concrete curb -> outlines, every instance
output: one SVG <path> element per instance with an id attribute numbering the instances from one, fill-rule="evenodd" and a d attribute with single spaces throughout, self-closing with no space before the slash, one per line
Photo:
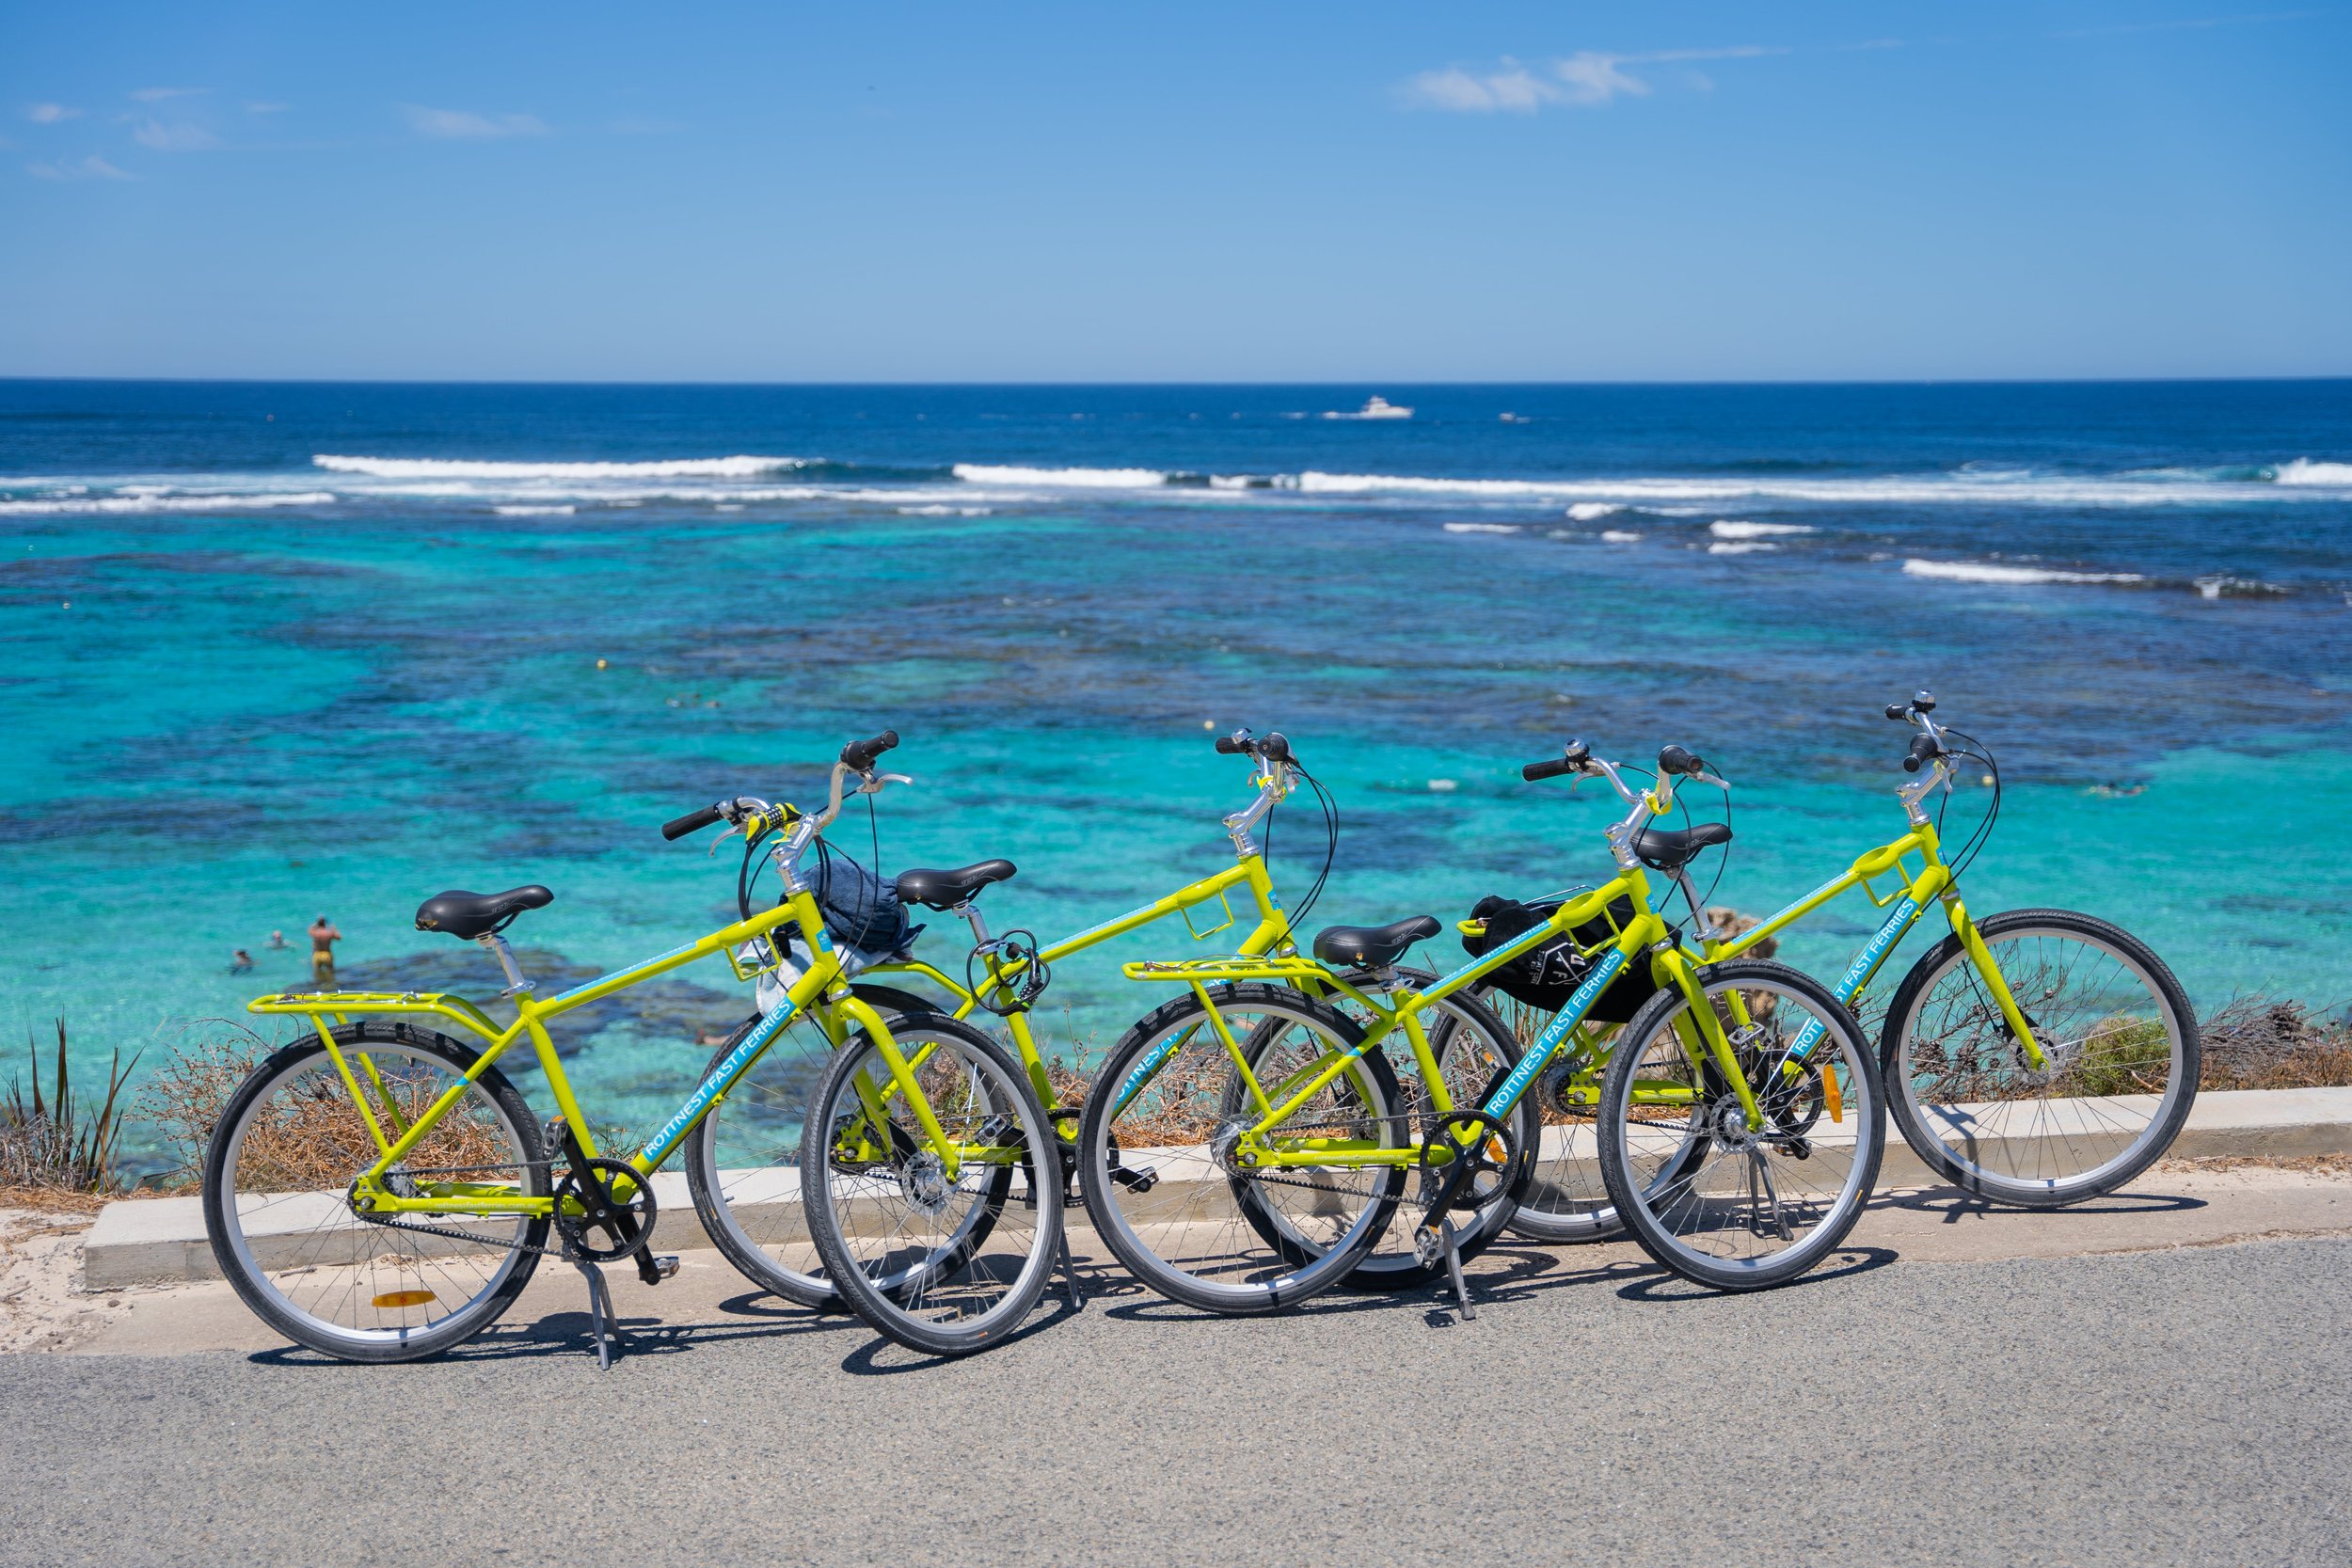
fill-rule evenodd
<path id="1" fill-rule="evenodd" d="M 2202 1093 L 2169 1153 L 2178 1158 L 2255 1157 L 2286 1158 L 2352 1152 L 2352 1087 L 2265 1091 L 2214 1091 Z M 105 1206 L 85 1243 L 85 1283 L 92 1288 L 183 1283 L 221 1278 L 207 1238 L 199 1197 L 119 1200 Z M 653 1179 L 660 1211 L 655 1241 L 665 1251 L 707 1244 L 683 1173 L 662 1172 Z M 1930 1180 L 1926 1167 L 1890 1127 L 1881 1185 L 1915 1186 Z M 794 1172 L 779 1170 L 776 1192 L 752 1212 L 780 1222 L 799 1208 Z M 289 1232 L 311 1237 L 315 1216 L 296 1216 L 295 1223 L 307 1228 Z"/>

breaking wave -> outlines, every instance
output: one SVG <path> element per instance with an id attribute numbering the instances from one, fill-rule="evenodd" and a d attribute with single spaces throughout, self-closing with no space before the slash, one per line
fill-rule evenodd
<path id="1" fill-rule="evenodd" d="M 90 515 L 230 512 L 267 508 L 328 505 L 340 499 L 331 491 L 247 494 L 124 494 L 0 500 L 0 515 Z"/>
<path id="2" fill-rule="evenodd" d="M 1902 569 L 1906 575 L 1936 579 L 1999 585 L 2140 583 L 2148 579 L 2140 573 L 2093 573 L 1984 562 L 1933 561 L 1918 558 L 1906 559 Z"/>
<path id="3" fill-rule="evenodd" d="M 803 460 L 785 457 L 745 456 L 636 462 L 524 462 L 463 459 L 394 458 L 314 454 L 310 462 L 319 468 L 379 478 L 400 479 L 593 480 L 704 478 L 751 478 L 803 467 Z"/>

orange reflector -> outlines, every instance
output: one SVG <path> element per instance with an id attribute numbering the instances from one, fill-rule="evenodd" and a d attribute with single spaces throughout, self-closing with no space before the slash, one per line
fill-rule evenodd
<path id="1" fill-rule="evenodd" d="M 1842 1097 L 1834 1065 L 1823 1069 L 1821 1074 L 1826 1108 L 1834 1123 L 1842 1123 Z"/>
<path id="2" fill-rule="evenodd" d="M 427 1290 L 405 1290 L 378 1294 L 372 1299 L 372 1306 L 378 1307 L 405 1307 L 426 1305 L 436 1301 L 435 1292 Z"/>

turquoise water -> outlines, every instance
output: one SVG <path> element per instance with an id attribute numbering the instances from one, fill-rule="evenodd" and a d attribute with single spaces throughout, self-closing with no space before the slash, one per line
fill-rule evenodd
<path id="1" fill-rule="evenodd" d="M 0 1021 L 29 1033 L 63 1015 L 82 1056 L 168 1048 L 186 1020 L 235 1017 L 252 993 L 306 978 L 305 925 L 324 911 L 342 927 L 345 982 L 498 989 L 478 950 L 412 929 L 416 903 L 440 889 L 548 882 L 558 898 L 516 927 L 535 973 L 583 975 L 669 948 L 732 913 L 735 858 L 660 840 L 660 822 L 724 792 L 810 799 L 843 739 L 895 725 L 914 786 L 882 796 L 877 821 L 884 869 L 1006 854 L 1023 868 L 985 907 L 1052 941 L 1229 863 L 1217 817 L 1248 801 L 1243 767 L 1209 751 L 1209 729 L 1282 728 L 1340 802 L 1341 854 L 1317 920 L 1383 921 L 1597 876 L 1609 800 L 1518 783 L 1516 767 L 1581 734 L 1603 754 L 1640 760 L 1673 739 L 1709 756 L 1738 785 L 1719 900 L 1762 913 L 1898 832 L 1902 735 L 1877 708 L 1922 684 L 2000 756 L 2009 786 L 1997 832 L 1964 884 L 1978 911 L 2049 901 L 2112 916 L 2155 942 L 2203 1004 L 2257 989 L 2328 1003 L 2351 995 L 2352 860 L 2328 834 L 2352 802 L 2352 385 L 1772 388 L 556 388 L 204 386 L 0 383 L 0 636 L 9 676 L 0 690 Z M 567 1031 L 575 1076 L 615 1119 L 659 1119 L 707 1053 L 691 1042 L 749 1006 L 723 966 L 701 965 Z M 1157 997 L 1117 978 L 1120 958 L 1192 949 L 1174 923 L 1060 966 L 1047 1032 L 1082 1055 Z M 1302 801 L 1273 831 L 1278 878 L 1295 901 L 1321 863 L 1322 825 Z M 1788 956 L 1831 970 L 1875 922 L 1858 898 L 1800 929 Z M 1410 420 L 1336 420 L 1375 389 L 1416 409 Z M 956 970 L 961 926 L 934 915 L 921 951 Z M 1949 809 L 1972 821 L 1990 793 L 1967 788 Z M 862 817 L 835 836 L 865 858 Z"/>

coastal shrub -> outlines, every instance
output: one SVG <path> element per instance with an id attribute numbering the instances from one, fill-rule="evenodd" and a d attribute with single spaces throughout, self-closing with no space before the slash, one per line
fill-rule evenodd
<path id="1" fill-rule="evenodd" d="M 122 1131 L 121 1092 L 138 1055 L 124 1065 L 118 1051 L 112 1055 L 104 1098 L 94 1105 L 77 1095 L 72 1083 L 65 1023 L 57 1020 L 54 1086 L 44 1091 L 38 1045 L 28 1039 L 31 1076 L 29 1098 L 24 1084 L 12 1078 L 4 1102 L 0 1102 L 0 1192 L 12 1189 L 34 1195 L 109 1195 L 123 1186 L 115 1164 Z"/>
<path id="2" fill-rule="evenodd" d="M 2343 1007 L 2316 1010 L 2295 1001 L 2282 1001 L 2258 994 L 2237 998 L 2201 1023 L 2203 1053 L 2201 1087 L 2212 1089 L 2258 1089 L 2352 1085 L 2352 1011 Z"/>

